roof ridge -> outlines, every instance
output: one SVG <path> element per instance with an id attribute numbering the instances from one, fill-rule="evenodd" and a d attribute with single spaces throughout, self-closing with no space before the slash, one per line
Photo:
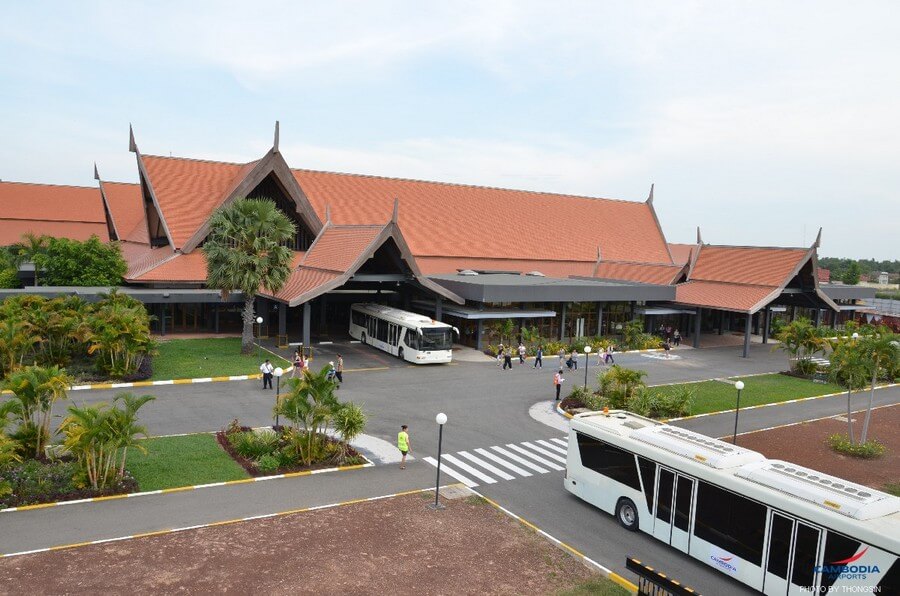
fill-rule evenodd
<path id="1" fill-rule="evenodd" d="M 0 216 L 0 221 L 37 221 L 59 223 L 94 224 L 101 223 L 105 223 L 105 220 L 98 219 L 94 220 L 88 220 L 80 219 L 76 220 L 72 219 L 55 219 L 44 217 L 32 217 L 28 218 L 18 217 Z"/>
<path id="2" fill-rule="evenodd" d="M 122 185 L 135 186 L 139 187 L 141 183 L 137 182 L 128 182 L 109 180 L 105 180 L 101 179 L 100 181 L 104 184 L 117 184 Z"/>
<path id="3" fill-rule="evenodd" d="M 368 174 L 359 174 L 355 173 L 324 170 L 317 170 L 305 168 L 291 168 L 291 172 L 303 172 L 369 178 L 407 182 L 413 182 L 457 187 L 516 192 L 570 198 L 607 201 L 637 205 L 646 205 L 646 201 L 638 201 L 623 199 L 600 197 L 544 191 L 512 188 L 440 181 L 412 178 L 396 177 Z"/>
<path id="4" fill-rule="evenodd" d="M 165 159 L 187 161 L 202 163 L 226 165 L 244 166 L 259 162 L 261 159 L 257 159 L 246 162 L 235 162 L 207 159 L 175 156 L 165 156 L 142 153 L 142 157 L 148 157 L 160 159 Z"/>
<path id="5" fill-rule="evenodd" d="M 747 287 L 766 288 L 777 288 L 777 285 L 738 282 L 714 280 L 701 278 L 693 278 L 676 285 L 683 285 L 695 282 L 712 283 L 726 285 Z"/>
<path id="6" fill-rule="evenodd" d="M 681 265 L 675 263 L 655 262 L 650 263 L 648 262 L 634 261 L 612 260 L 600 260 L 598 264 L 625 264 L 647 266 L 659 266 L 674 267 L 681 267 Z"/>
<path id="7" fill-rule="evenodd" d="M 98 186 L 83 186 L 68 184 L 57 184 L 37 182 L 24 182 L 9 180 L 0 180 L 0 184 L 17 184 L 33 186 L 45 186 L 60 187 L 93 190 L 99 190 Z"/>
<path id="8" fill-rule="evenodd" d="M 366 228 L 381 229 L 386 226 L 383 224 L 336 224 L 332 223 L 329 227 L 332 229 L 351 229 Z"/>
<path id="9" fill-rule="evenodd" d="M 780 250 L 794 250 L 808 252 L 811 247 L 803 247 L 791 246 L 787 247 L 777 246 L 764 246 L 742 245 L 727 245 L 705 244 L 703 245 L 710 248 L 728 248 L 751 249 Z"/>

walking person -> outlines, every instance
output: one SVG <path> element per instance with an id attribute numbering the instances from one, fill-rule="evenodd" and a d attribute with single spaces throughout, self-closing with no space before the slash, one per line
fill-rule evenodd
<path id="1" fill-rule="evenodd" d="M 562 368 L 566 365 L 566 353 L 565 348 L 561 347 L 560 348 L 558 353 L 559 361 L 559 367 Z"/>
<path id="2" fill-rule="evenodd" d="M 679 330 L 677 329 L 676 329 L 673 334 L 675 347 L 676 347 L 680 346 L 681 340 L 682 338 Z"/>
<path id="3" fill-rule="evenodd" d="M 262 365 L 260 366 L 260 370 L 262 374 L 263 384 L 263 389 L 273 389 L 272 382 L 274 368 L 269 359 L 266 359 Z"/>
<path id="4" fill-rule="evenodd" d="M 579 369 L 578 368 L 578 353 L 577 351 L 573 349 L 570 358 L 570 360 L 572 364 L 572 368 L 575 370 Z"/>
<path id="5" fill-rule="evenodd" d="M 400 466 L 400 469 L 405 469 L 406 457 L 411 450 L 410 443 L 410 439 L 408 433 L 408 425 L 401 425 L 401 430 L 398 434 L 397 444 L 398 448 L 402 455 Z"/>
<path id="6" fill-rule="evenodd" d="M 337 355 L 337 363 L 335 371 L 335 375 L 339 384 L 338 387 L 343 383 L 343 378 L 344 364 L 342 356 L 339 352 Z"/>
<path id="7" fill-rule="evenodd" d="M 614 346 L 611 344 L 607 346 L 605 356 L 605 360 L 607 364 L 615 364 L 613 355 L 614 351 Z"/>
<path id="8" fill-rule="evenodd" d="M 555 397 L 555 401 L 560 401 L 560 396 L 561 388 L 564 381 L 563 370 L 561 367 L 554 375 Z"/>
<path id="9" fill-rule="evenodd" d="M 527 352 L 526 348 L 523 343 L 520 342 L 518 347 L 519 363 L 521 367 L 523 364 L 524 366 Z"/>
<path id="10" fill-rule="evenodd" d="M 665 340 L 663 344 L 663 348 L 665 351 L 665 356 L 667 359 L 670 358 L 670 353 L 671 345 L 668 339 L 666 340 Z"/>
<path id="11" fill-rule="evenodd" d="M 538 367 L 542 368 L 542 362 L 543 350 L 542 345 L 538 345 L 536 352 L 535 360 L 533 368 L 538 368 Z"/>
<path id="12" fill-rule="evenodd" d="M 291 373 L 291 378 L 295 378 L 299 375 L 301 375 L 304 367 L 303 363 L 303 359 L 301 354 L 298 350 L 294 352 L 292 361 L 293 367 Z"/>
<path id="13" fill-rule="evenodd" d="M 336 374 L 335 365 L 333 361 L 329 361 L 328 369 L 326 375 L 326 379 L 335 383 L 336 383 Z"/>
<path id="14" fill-rule="evenodd" d="M 497 366 L 500 367 L 502 363 L 504 352 L 504 346 L 501 342 L 497 349 Z"/>
<path id="15" fill-rule="evenodd" d="M 503 370 L 509 369 L 510 371 L 512 368 L 511 360 L 512 356 L 511 353 L 510 348 L 506 348 L 503 353 Z"/>

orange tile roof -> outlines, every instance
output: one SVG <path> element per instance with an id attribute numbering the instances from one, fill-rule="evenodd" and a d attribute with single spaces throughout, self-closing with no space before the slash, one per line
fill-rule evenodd
<path id="1" fill-rule="evenodd" d="M 102 184 L 112 219 L 120 240 L 129 240 L 135 242 L 149 243 L 149 236 L 146 223 L 143 201 L 140 185 L 131 183 L 108 182 L 104 180 Z"/>
<path id="2" fill-rule="evenodd" d="M 146 272 L 134 278 L 133 281 L 142 282 L 205 282 L 207 272 L 205 254 L 201 251 L 196 251 L 188 254 L 176 253 L 176 257 L 165 261 Z"/>
<path id="3" fill-rule="evenodd" d="M 360 257 L 362 251 L 366 249 L 385 227 L 381 226 L 328 226 L 319 235 L 306 254 L 301 264 L 303 267 L 327 270 L 343 273 Z"/>
<path id="4" fill-rule="evenodd" d="M 327 283 L 335 280 L 341 276 L 341 274 L 333 271 L 323 271 L 323 270 L 301 267 L 292 272 L 285 285 L 278 293 L 274 294 L 275 298 L 289 302 L 293 299 L 313 290 Z M 266 293 L 268 296 L 273 294 Z"/>
<path id="5" fill-rule="evenodd" d="M 528 272 L 537 271 L 551 277 L 590 276 L 594 267 L 594 262 L 580 261 L 517 259 L 501 259 L 462 257 L 449 257 L 417 256 L 415 260 L 424 275 L 432 275 L 454 273 L 461 269 Z"/>
<path id="6" fill-rule="evenodd" d="M 534 251 L 536 242 L 573 261 L 595 261 L 599 244 L 605 259 L 671 264 L 665 241 L 656 225 L 650 205 L 643 203 L 515 190 L 304 170 L 293 170 L 294 175 L 319 217 L 325 219 L 326 205 L 330 206 L 332 221 L 337 224 L 378 224 L 390 220 L 395 197 L 400 201 L 399 222 L 413 255 L 438 257 L 517 258 Z"/>
<path id="7" fill-rule="evenodd" d="M 119 242 L 119 244 L 123 257 L 128 265 L 128 269 L 124 277 L 129 281 L 137 278 L 168 260 L 174 258 L 178 253 L 174 252 L 170 247 L 152 247 L 148 244 L 125 242 Z"/>
<path id="8" fill-rule="evenodd" d="M 688 263 L 691 258 L 693 253 L 697 250 L 697 244 L 692 244 L 670 243 L 668 245 L 675 263 L 679 265 L 684 265 Z"/>
<path id="9" fill-rule="evenodd" d="M 809 253 L 809 249 L 795 248 L 770 248 L 703 245 L 690 276 L 690 280 L 702 280 L 761 285 L 779 286 L 786 282 L 788 277 L 801 263 Z"/>
<path id="10" fill-rule="evenodd" d="M 255 163 L 242 164 L 142 155 L 142 161 L 176 248 L 181 248 L 192 235 L 203 226 L 215 210 L 224 200 L 228 192 L 249 173 Z"/>
<path id="11" fill-rule="evenodd" d="M 690 281 L 676 286 L 676 302 L 685 305 L 707 307 L 724 310 L 747 312 L 751 310 L 755 311 L 762 301 L 777 291 L 778 287 L 703 281 Z"/>
<path id="12" fill-rule="evenodd" d="M 97 235 L 103 242 L 109 239 L 102 199 L 98 188 L 11 182 L 0 182 L 0 245 L 8 245 L 19 241 L 25 232 L 86 241 L 91 235 Z"/>
<path id="13" fill-rule="evenodd" d="M 624 280 L 643 283 L 667 285 L 673 283 L 675 278 L 681 271 L 684 266 L 674 265 L 654 265 L 639 263 L 613 262 L 601 261 L 594 276 L 601 279 Z"/>

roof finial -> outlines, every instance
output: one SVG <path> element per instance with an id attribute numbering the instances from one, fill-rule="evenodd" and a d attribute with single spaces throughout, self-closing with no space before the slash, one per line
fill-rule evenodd
<path id="1" fill-rule="evenodd" d="M 129 123 L 129 151 L 135 153 L 138 151 L 131 123 Z"/>
<path id="2" fill-rule="evenodd" d="M 654 188 L 655 184 L 651 183 L 651 188 L 646 202 L 651 205 L 653 204 L 654 194 Z"/>
<path id="3" fill-rule="evenodd" d="M 399 205 L 399 198 L 395 198 L 391 220 L 392 223 L 398 223 Z"/>
<path id="4" fill-rule="evenodd" d="M 820 247 L 821 243 L 822 227 L 820 227 L 816 238 L 813 244 L 813 247 L 818 248 Z"/>
<path id="5" fill-rule="evenodd" d="M 597 260 L 598 262 L 602 260 L 601 246 L 598 243 L 597 250 Z"/>
<path id="6" fill-rule="evenodd" d="M 703 244 L 703 242 L 699 225 L 697 228 L 697 238 L 696 242 L 699 246 Z"/>
<path id="7" fill-rule="evenodd" d="M 94 179 L 98 181 L 100 181 L 100 178 L 97 165 L 95 161 L 94 164 Z"/>
<path id="8" fill-rule="evenodd" d="M 278 120 L 276 120 L 275 125 L 274 137 L 273 150 L 275 153 L 279 152 L 279 132 L 280 124 Z"/>

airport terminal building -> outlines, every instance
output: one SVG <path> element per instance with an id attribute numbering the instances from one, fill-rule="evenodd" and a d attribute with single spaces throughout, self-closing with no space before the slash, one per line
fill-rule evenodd
<path id="1" fill-rule="evenodd" d="M 460 342 L 477 348 L 487 344 L 489 326 L 497 320 L 514 319 L 518 324 L 538 328 L 542 336 L 564 338 L 621 333 L 622 324 L 640 317 L 648 329 L 671 325 L 697 346 L 704 335 L 741 334 L 746 356 L 753 334 L 767 339 L 773 317 L 806 316 L 820 324 L 836 325 L 863 310 L 871 289 L 819 283 L 816 254 L 822 234 L 808 247 L 748 247 L 705 244 L 698 229 L 696 244 L 668 244 L 655 210 L 652 185 L 645 201 L 631 201 L 298 169 L 290 166 L 279 151 L 277 124 L 273 146 L 265 155 L 246 164 L 143 154 L 132 133 L 129 146 L 136 159 L 138 184 L 105 181 L 95 168 L 95 188 L 0 182 L 0 245 L 14 244 L 27 232 L 84 240 L 92 235 L 119 243 L 128 266 L 124 290 L 146 303 L 159 333 L 234 331 L 239 327 L 240 294 L 222 302 L 217 291 L 205 287 L 206 265 L 202 249 L 214 211 L 238 197 L 271 199 L 296 225 L 292 274 L 278 293 L 261 293 L 256 308 L 264 319 L 263 332 L 284 343 L 347 336 L 351 302 L 379 302 L 431 315 L 460 329 Z M 0 291 L 0 298 L 18 293 L 94 295 L 107 288 L 28 288 Z"/>

